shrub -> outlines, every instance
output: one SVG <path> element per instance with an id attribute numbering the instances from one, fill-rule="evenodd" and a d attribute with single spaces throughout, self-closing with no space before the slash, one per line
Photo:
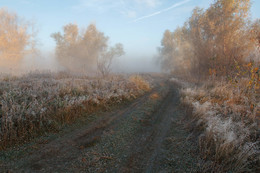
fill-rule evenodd
<path id="1" fill-rule="evenodd" d="M 150 85 L 144 78 L 139 75 L 131 75 L 133 76 L 129 76 L 131 77 L 129 78 L 131 82 L 135 84 L 139 90 L 148 91 L 151 89 L 150 86 Z"/>

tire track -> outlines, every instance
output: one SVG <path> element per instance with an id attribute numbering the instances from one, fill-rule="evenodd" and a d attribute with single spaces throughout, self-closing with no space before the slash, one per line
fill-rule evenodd
<path id="1" fill-rule="evenodd" d="M 28 155 L 24 155 L 24 156 L 20 158 L 15 160 L 10 166 L 12 169 L 21 171 L 30 172 L 41 172 L 56 171 L 61 172 L 65 169 L 66 165 L 69 165 L 72 161 L 77 159 L 78 155 L 80 155 L 82 146 L 84 148 L 89 147 L 93 145 L 99 141 L 103 134 L 105 130 L 117 125 L 119 123 L 133 111 L 139 107 L 143 106 L 146 102 L 151 94 L 155 92 L 159 89 L 158 86 L 150 92 L 139 98 L 129 105 L 121 110 L 114 111 L 113 113 L 108 113 L 99 120 L 96 121 L 91 124 L 84 127 L 80 129 L 75 130 L 61 137 L 41 146 L 41 148 L 34 152 Z"/>
<path id="2" fill-rule="evenodd" d="M 167 133 L 171 127 L 171 117 L 173 116 L 177 106 L 178 106 L 179 100 L 178 92 L 175 88 L 171 88 L 169 92 L 166 97 L 161 104 L 159 109 L 152 115 L 149 117 L 156 117 L 153 119 L 151 118 L 150 126 L 142 128 L 136 137 L 137 138 L 133 141 L 131 151 L 133 151 L 131 156 L 128 159 L 125 165 L 122 170 L 126 172 L 152 172 L 156 163 L 157 156 L 161 153 L 161 146 L 164 139 Z"/>

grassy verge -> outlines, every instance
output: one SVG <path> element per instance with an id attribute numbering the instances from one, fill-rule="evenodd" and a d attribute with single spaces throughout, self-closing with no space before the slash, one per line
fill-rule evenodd
<path id="1" fill-rule="evenodd" d="M 259 95 L 258 91 L 249 90 L 243 82 L 235 86 L 232 84 L 225 82 L 210 82 L 198 87 L 189 87 L 187 86 L 181 90 L 182 98 L 182 103 L 185 109 L 190 110 L 189 118 L 192 120 L 190 127 L 197 135 L 201 156 L 204 160 L 203 171 L 208 172 L 256 172 L 259 167 L 259 155 L 260 151 L 259 134 L 259 112 L 260 108 L 259 101 Z"/>

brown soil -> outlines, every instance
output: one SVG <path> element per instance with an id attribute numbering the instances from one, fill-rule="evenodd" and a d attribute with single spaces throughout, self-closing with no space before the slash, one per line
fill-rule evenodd
<path id="1" fill-rule="evenodd" d="M 23 151 L 18 154 L 9 150 L 2 152 L 6 156 L 0 160 L 0 172 L 8 171 L 11 172 L 196 172 L 198 165 L 196 146 L 189 140 L 189 132 L 184 128 L 183 117 L 184 113 L 179 107 L 179 98 L 178 89 L 171 83 L 160 83 L 154 90 L 139 98 L 130 104 L 110 113 L 106 113 L 92 122 L 52 139 L 40 140 L 31 145 L 29 149 Z"/>

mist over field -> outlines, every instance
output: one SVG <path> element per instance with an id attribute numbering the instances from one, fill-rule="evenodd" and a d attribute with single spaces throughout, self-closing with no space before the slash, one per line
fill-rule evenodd
<path id="1" fill-rule="evenodd" d="M 83 73 L 92 75 L 98 73 L 97 71 L 101 70 L 99 66 L 99 62 L 105 66 L 107 74 L 109 70 L 114 73 L 139 73 L 160 72 L 160 66 L 158 63 L 158 53 L 148 54 L 144 52 L 134 53 L 129 53 L 125 54 L 125 52 L 119 53 L 123 51 L 123 47 L 108 48 L 108 42 L 109 38 L 97 30 L 95 25 L 90 24 L 89 31 L 86 31 L 85 35 L 77 35 L 83 32 L 84 29 L 78 29 L 77 24 L 69 24 L 64 26 L 64 35 L 60 36 L 60 32 L 54 33 L 51 35 L 57 43 L 56 48 L 51 50 L 40 50 L 41 43 L 33 45 L 35 47 L 30 47 L 34 40 L 32 39 L 39 39 L 28 30 L 27 33 L 20 33 L 17 30 L 17 34 L 20 34 L 24 37 L 28 37 L 27 41 L 23 43 L 19 43 L 21 47 L 16 54 L 18 56 L 12 56 L 12 48 L 10 51 L 6 50 L 5 56 L 3 51 L 3 53 L 0 72 L 3 73 L 17 75 L 35 71 L 48 71 L 52 72 L 67 71 L 75 72 L 79 74 Z M 87 37 L 94 42 L 85 43 L 82 37 Z M 15 22 L 19 25 L 19 18 L 14 13 L 10 12 L 10 15 L 16 16 Z M 2 9 L 3 12 L 9 13 L 6 9 Z M 10 46 L 16 47 L 16 45 L 12 45 Z M 94 31 L 90 28 L 93 27 Z M 90 33 L 95 32 L 97 33 Z"/>
<path id="2" fill-rule="evenodd" d="M 22 0 L 12 1 L 0 0 L 0 172 L 161 172 L 185 172 L 204 173 L 213 172 L 220 173 L 225 172 L 240 173 L 259 172 L 260 153 L 260 1 L 246 0 L 70 0 L 63 1 L 57 0 L 36 1 L 32 0 Z"/>
<path id="3" fill-rule="evenodd" d="M 157 73 L 161 72 L 161 69 L 157 59 L 156 56 L 152 57 L 148 55 L 139 56 L 137 55 L 125 55 L 125 56 L 118 58 L 114 60 L 111 66 L 111 71 L 115 73 L 121 73 L 119 74 L 126 73 Z M 26 74 L 27 72 L 31 72 L 36 70 L 44 72 L 50 71 L 53 72 L 58 72 L 64 70 L 64 69 L 55 58 L 55 54 L 54 52 L 44 53 L 42 52 L 41 54 L 36 56 L 37 57 L 31 57 L 29 56 L 24 58 L 21 63 L 21 69 L 16 71 L 11 68 L 6 68 L 2 67 L 1 69 L 1 73 L 10 73 L 16 75 L 19 71 L 19 73 Z"/>
<path id="4" fill-rule="evenodd" d="M 148 55 L 130 55 L 126 55 L 126 56 L 116 59 L 112 65 L 112 71 L 122 73 L 146 73 L 161 72 L 160 66 L 157 61 L 156 56 L 152 57 Z"/>

